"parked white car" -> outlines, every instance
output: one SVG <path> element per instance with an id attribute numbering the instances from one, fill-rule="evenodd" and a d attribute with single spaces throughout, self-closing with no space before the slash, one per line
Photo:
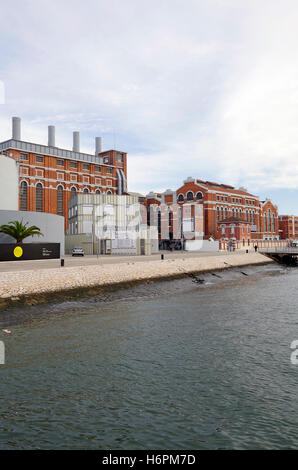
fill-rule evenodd
<path id="1" fill-rule="evenodd" d="M 85 253 L 84 252 L 83 248 L 79 247 L 74 247 L 72 250 L 72 256 L 84 256 Z"/>

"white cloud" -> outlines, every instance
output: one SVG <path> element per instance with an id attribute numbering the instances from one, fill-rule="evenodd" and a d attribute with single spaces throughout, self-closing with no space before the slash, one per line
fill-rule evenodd
<path id="1" fill-rule="evenodd" d="M 255 191 L 266 188 L 298 188 L 298 96 L 297 29 L 298 3 L 291 0 L 250 1 L 228 0 L 183 1 L 175 0 L 152 0 L 148 3 L 137 0 L 103 0 L 99 1 L 55 0 L 49 3 L 33 0 L 25 2 L 18 0 L 11 6 L 7 1 L 2 7 L 4 21 L 0 33 L 1 62 L 0 77 L 6 85 L 6 103 L 0 107 L 0 140 L 10 136 L 8 117 L 19 114 L 24 118 L 23 138 L 46 143 L 46 124 L 56 124 L 58 145 L 71 148 L 71 130 L 82 130 L 82 150 L 93 152 L 93 136 L 103 134 L 105 148 L 116 146 L 129 152 L 129 182 L 131 190 L 159 190 L 177 186 L 189 175 L 246 186 Z"/>

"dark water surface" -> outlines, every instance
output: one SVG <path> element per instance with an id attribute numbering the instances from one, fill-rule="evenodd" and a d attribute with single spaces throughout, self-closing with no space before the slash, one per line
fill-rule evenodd
<path id="1" fill-rule="evenodd" d="M 291 342 L 298 338 L 298 269 L 285 269 L 279 266 L 253 267 L 217 273 L 221 276 L 199 275 L 206 280 L 201 286 L 189 278 L 140 286 L 107 294 L 103 300 L 97 297 L 8 311 L 0 313 L 0 338 L 6 345 L 6 366 L 0 366 L 0 448 L 9 449 L 219 449 L 298 448 L 298 367 L 290 364 Z M 2 332 L 2 328 L 10 328 L 10 336 Z"/>

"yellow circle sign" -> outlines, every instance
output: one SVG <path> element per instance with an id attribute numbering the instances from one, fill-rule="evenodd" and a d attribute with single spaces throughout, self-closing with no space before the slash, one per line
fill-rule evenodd
<path id="1" fill-rule="evenodd" d="M 18 247 L 15 248 L 13 254 L 14 252 L 14 256 L 17 258 L 20 258 L 23 254 L 23 250 L 22 248 L 18 246 Z"/>

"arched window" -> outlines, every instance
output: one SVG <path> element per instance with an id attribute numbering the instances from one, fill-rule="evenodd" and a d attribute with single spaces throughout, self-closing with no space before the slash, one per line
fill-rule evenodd
<path id="1" fill-rule="evenodd" d="M 196 195 L 196 199 L 199 200 L 203 199 L 203 195 L 202 192 L 198 192 Z"/>
<path id="2" fill-rule="evenodd" d="M 224 218 L 224 210 L 222 206 L 221 208 L 221 220 L 225 219 Z"/>
<path id="3" fill-rule="evenodd" d="M 101 194 L 101 192 L 98 188 L 95 192 L 95 194 Z"/>
<path id="4" fill-rule="evenodd" d="M 23 181 L 22 181 L 20 189 L 20 210 L 23 211 L 27 211 L 27 206 L 28 190 L 28 186 L 27 182 Z"/>
<path id="5" fill-rule="evenodd" d="M 220 211 L 219 207 L 216 208 L 217 212 L 217 220 L 219 220 L 220 216 Z"/>
<path id="6" fill-rule="evenodd" d="M 158 233 L 160 236 L 161 232 L 161 213 L 159 209 L 158 211 Z"/>
<path id="7" fill-rule="evenodd" d="M 170 228 L 172 226 L 173 216 L 171 208 L 169 208 L 168 211 L 168 224 Z"/>
<path id="8" fill-rule="evenodd" d="M 57 189 L 57 214 L 63 216 L 63 186 L 61 185 L 59 185 Z"/>
<path id="9" fill-rule="evenodd" d="M 187 194 L 187 201 L 192 201 L 194 199 L 193 192 L 192 191 L 188 191 Z"/>
<path id="10" fill-rule="evenodd" d="M 106 194 L 111 195 L 112 195 L 112 193 L 109 189 Z"/>
<path id="11" fill-rule="evenodd" d="M 71 198 L 76 195 L 77 191 L 75 187 L 72 187 L 71 190 Z"/>
<path id="12" fill-rule="evenodd" d="M 88 194 L 89 194 L 89 189 L 88 188 L 84 188 L 83 193 Z"/>
<path id="13" fill-rule="evenodd" d="M 178 198 L 178 202 L 183 202 L 184 201 L 184 197 L 183 194 L 179 194 Z"/>
<path id="14" fill-rule="evenodd" d="M 38 183 L 36 186 L 36 211 L 38 212 L 42 212 L 43 210 L 43 187 L 41 183 Z"/>

